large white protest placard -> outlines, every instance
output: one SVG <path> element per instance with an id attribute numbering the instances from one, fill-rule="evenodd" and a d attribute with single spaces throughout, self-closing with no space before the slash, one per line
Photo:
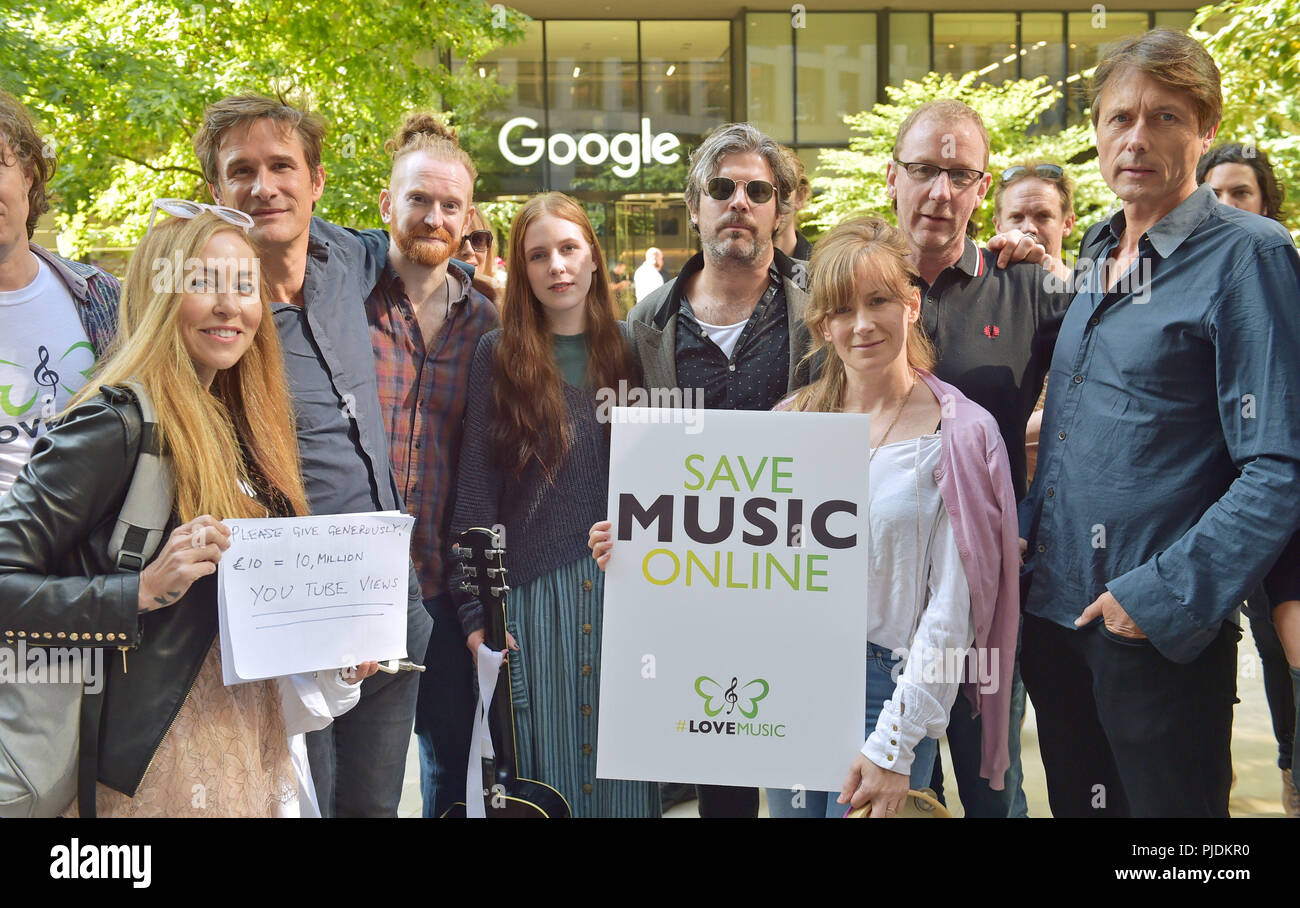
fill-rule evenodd
<path id="1" fill-rule="evenodd" d="M 231 530 L 231 544 L 218 563 L 218 604 L 225 684 L 342 667 L 365 661 L 406 657 L 406 627 L 409 543 L 413 518 L 393 512 L 264 519 L 231 519 L 224 522 Z"/>
<path id="2" fill-rule="evenodd" d="M 605 586 L 598 742 L 598 777 L 838 791 L 864 739 L 869 420 L 865 415 L 702 411 L 702 432 L 691 433 L 667 411 L 614 408 L 608 507 L 615 540 Z"/>

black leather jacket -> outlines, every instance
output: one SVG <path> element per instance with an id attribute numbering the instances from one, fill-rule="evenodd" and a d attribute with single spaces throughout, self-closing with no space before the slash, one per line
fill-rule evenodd
<path id="1" fill-rule="evenodd" d="M 23 638 L 30 645 L 105 648 L 106 677 L 99 740 L 98 781 L 133 797 L 153 757 L 187 697 L 218 631 L 215 575 L 202 578 L 174 605 L 142 615 L 138 613 L 138 574 L 118 572 L 108 555 L 108 543 L 132 477 L 141 441 L 142 417 L 133 395 L 121 389 L 101 388 L 101 396 L 73 410 L 35 444 L 32 457 L 0 504 L 0 637 L 12 644 Z"/>

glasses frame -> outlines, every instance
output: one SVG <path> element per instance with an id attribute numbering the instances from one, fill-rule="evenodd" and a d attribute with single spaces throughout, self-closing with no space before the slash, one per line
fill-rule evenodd
<path id="1" fill-rule="evenodd" d="M 968 168 L 946 168 L 923 162 L 904 162 L 894 158 L 894 163 L 903 169 L 910 179 L 918 183 L 930 183 L 937 179 L 942 174 L 946 174 L 953 190 L 959 192 L 963 191 L 977 184 L 989 171 L 978 171 Z M 911 167 L 925 167 L 934 169 L 936 172 L 932 177 L 926 178 L 918 176 L 912 173 Z M 971 180 L 963 185 L 958 185 L 957 179 L 954 178 L 954 174 L 976 174 Z"/>
<path id="2" fill-rule="evenodd" d="M 1000 175 L 1000 181 L 1004 185 L 1022 178 L 1030 176 L 1052 182 L 1062 182 L 1065 175 L 1064 168 L 1060 165 L 1044 163 L 1036 165 L 1032 168 L 1028 168 L 1023 165 L 1014 165 L 1002 171 Z"/>
<path id="3" fill-rule="evenodd" d="M 479 253 L 487 253 L 491 248 L 493 237 L 492 231 L 484 229 L 471 231 L 463 236 L 461 243 L 463 245 L 469 241 L 472 251 Z M 475 244 L 474 240 L 477 236 L 482 238 L 481 248 Z"/>
<path id="4" fill-rule="evenodd" d="M 158 211 L 162 211 L 170 216 L 183 219 L 192 219 L 204 212 L 211 212 L 233 226 L 242 228 L 247 234 L 255 224 L 254 219 L 246 213 L 226 206 L 215 205 L 174 198 L 160 198 L 154 200 L 151 207 L 149 224 L 146 232 L 152 229 Z"/>
<path id="5" fill-rule="evenodd" d="M 742 187 L 746 198 L 753 205 L 763 205 L 776 197 L 776 188 L 771 182 L 764 180 L 733 180 L 727 177 L 715 176 L 707 181 L 705 185 L 705 192 L 712 200 L 723 202 L 728 201 L 734 196 L 737 186 Z M 759 192 L 763 194 L 761 187 L 767 186 L 767 198 L 760 200 L 750 194 L 750 186 L 760 187 Z M 718 184 L 719 190 L 724 183 L 731 183 L 730 189 L 721 197 L 715 193 L 714 185 Z"/>

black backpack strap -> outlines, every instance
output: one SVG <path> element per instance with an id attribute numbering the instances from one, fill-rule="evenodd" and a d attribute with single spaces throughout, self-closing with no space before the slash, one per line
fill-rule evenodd
<path id="1" fill-rule="evenodd" d="M 103 689 L 93 694 L 83 692 L 79 734 L 78 779 L 78 804 L 80 818 L 96 818 L 96 797 L 100 723 L 104 698 Z"/>

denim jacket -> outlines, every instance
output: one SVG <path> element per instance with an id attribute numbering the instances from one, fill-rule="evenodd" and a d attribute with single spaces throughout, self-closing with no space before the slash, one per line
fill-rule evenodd
<path id="1" fill-rule="evenodd" d="M 405 511 L 390 465 L 387 435 L 378 396 L 377 375 L 364 303 L 387 262 L 388 238 L 382 231 L 353 231 L 313 217 L 310 232 L 307 264 L 302 291 L 304 312 L 339 399 L 352 402 L 347 411 L 356 422 L 361 449 L 370 469 L 382 509 Z M 424 656 L 433 623 L 423 607 L 414 567 L 410 569 L 408 587 L 407 639 L 408 658 L 418 661 Z M 363 697 L 386 685 L 393 675 L 381 675 L 362 682 Z M 315 478 L 304 474 L 304 482 L 310 486 Z"/>

